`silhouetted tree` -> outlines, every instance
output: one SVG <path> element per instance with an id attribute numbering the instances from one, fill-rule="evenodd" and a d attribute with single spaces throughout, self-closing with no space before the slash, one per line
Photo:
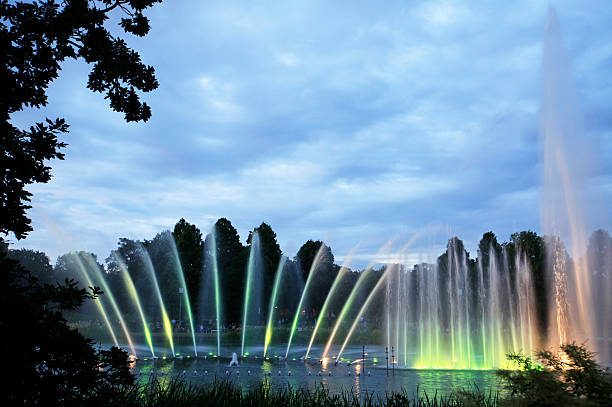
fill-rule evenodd
<path id="1" fill-rule="evenodd" d="M 198 228 L 181 218 L 175 225 L 173 233 L 180 259 L 185 279 L 190 300 L 192 305 L 192 309 L 197 309 L 195 306 L 198 302 L 199 289 L 201 284 L 201 280 L 203 265 L 202 261 L 204 244 L 202 240 L 202 234 Z"/>
<path id="2" fill-rule="evenodd" d="M 50 167 L 44 162 L 54 158 L 63 159 L 64 155 L 59 151 L 67 145 L 57 139 L 59 135 L 69 130 L 63 118 L 35 123 L 27 130 L 20 129 L 11 122 L 11 115 L 26 108 L 41 108 L 48 104 L 47 90 L 51 82 L 59 77 L 62 63 L 69 59 L 81 60 L 93 65 L 87 86 L 91 91 L 105 93 L 113 110 L 124 113 L 127 121 L 149 120 L 151 114 L 150 107 L 141 102 L 137 91 L 148 92 L 158 87 L 153 68 L 142 63 L 139 54 L 128 47 L 123 39 L 114 36 L 104 27 L 112 12 L 124 13 L 120 25 L 125 32 L 144 37 L 150 29 L 148 20 L 142 12 L 160 0 L 92 0 L 11 2 L 4 0 L 0 4 L 0 35 L 2 39 L 0 77 L 3 90 L 0 100 L 0 166 L 2 180 L 0 184 L 0 233 L 13 233 L 17 239 L 23 239 L 32 228 L 26 213 L 31 195 L 25 188 L 29 184 L 50 181 Z"/>
<path id="3" fill-rule="evenodd" d="M 262 309 L 262 320 L 265 321 L 269 307 L 269 302 L 274 282 L 275 275 L 282 253 L 281 249 L 276 240 L 276 234 L 269 225 L 265 223 L 261 223 L 261 225 L 254 229 L 249 235 L 247 240 L 247 244 L 251 245 L 252 233 L 257 232 L 259 236 L 262 262 L 263 266 L 262 275 L 263 273 L 263 286 Z"/>
<path id="4" fill-rule="evenodd" d="M 5 362 L 11 366 L 11 373 L 3 378 L 4 385 L 2 397 L 7 405 L 83 405 L 98 406 L 118 403 L 124 391 L 135 383 L 128 366 L 127 353 L 116 348 L 95 351 L 92 340 L 84 338 L 77 330 L 70 328 L 62 313 L 77 310 L 84 301 L 103 293 L 97 288 L 86 289 L 77 287 L 76 281 L 67 280 L 62 284 L 41 284 L 36 277 L 22 267 L 18 261 L 8 258 L 6 247 L 0 240 L 0 305 L 3 310 L 0 334 L 3 349 L 7 350 L 3 356 Z"/>
<path id="5" fill-rule="evenodd" d="M 226 323 L 238 323 L 240 320 L 244 283 L 243 278 L 247 260 L 248 260 L 248 250 L 244 253 L 244 248 L 240 241 L 238 233 L 229 220 L 225 218 L 221 218 L 216 221 L 213 231 L 216 237 L 217 261 L 221 294 L 222 308 L 222 317 Z M 208 260 L 212 246 L 210 240 L 212 236 L 208 235 L 205 241 L 204 249 L 207 253 L 207 261 L 204 262 L 204 274 L 213 273 L 210 269 L 212 265 Z"/>
<path id="6" fill-rule="evenodd" d="M 53 268 L 48 257 L 44 252 L 26 249 L 13 250 L 9 250 L 8 257 L 18 261 L 25 269 L 30 271 L 33 275 L 37 277 L 41 283 L 54 283 L 58 281 L 63 281 L 63 277 L 59 280 L 56 278 L 53 272 Z"/>
<path id="7" fill-rule="evenodd" d="M 306 283 L 316 257 L 321 249 L 319 261 L 315 270 L 312 270 L 313 274 L 312 280 L 310 284 L 309 293 L 307 300 L 307 307 L 309 312 L 315 310 L 319 312 L 324 302 L 336 276 L 339 270 L 334 263 L 334 256 L 330 247 L 326 245 L 321 241 L 315 241 L 309 240 L 301 246 L 296 255 L 296 260 L 301 267 L 303 277 Z"/>
<path id="8" fill-rule="evenodd" d="M 524 231 L 512 234 L 509 241 L 506 246 L 509 259 L 509 271 L 511 276 L 512 290 L 516 293 L 516 287 L 514 287 L 514 276 L 516 272 L 514 259 L 518 256 L 525 256 L 530 266 L 535 294 L 535 299 L 537 318 L 540 329 L 538 330 L 541 334 L 545 335 L 548 329 L 549 323 L 548 307 L 549 301 L 548 295 L 549 279 L 546 263 L 546 249 L 544 239 L 532 231 Z"/>

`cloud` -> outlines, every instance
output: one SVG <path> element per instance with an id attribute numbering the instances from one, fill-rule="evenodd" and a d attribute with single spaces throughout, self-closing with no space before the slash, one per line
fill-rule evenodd
<path id="1" fill-rule="evenodd" d="M 524 0 L 507 4 L 441 1 L 409 3 L 393 1 L 384 7 L 368 3 L 289 2 L 270 7 L 262 2 L 196 2 L 164 3 L 151 10 L 152 34 L 129 41 L 157 71 L 161 88 L 144 98 L 153 108 L 153 118 L 148 123 L 125 123 L 121 115 L 111 111 L 102 96 L 86 91 L 87 66 L 67 63 L 62 77 L 50 87 L 50 105 L 43 112 L 24 112 L 15 116 L 15 122 L 26 124 L 39 117 L 65 115 L 71 126 L 66 162 L 52 161 L 54 178 L 49 184 L 32 186 L 34 233 L 19 245 L 47 250 L 53 258 L 75 244 L 105 257 L 120 237 L 149 238 L 184 217 L 206 231 L 218 217 L 228 217 L 244 237 L 264 220 L 272 225 L 285 249 L 295 251 L 306 239 L 328 239 L 339 260 L 359 241 L 364 241 L 359 257 L 362 262 L 398 232 L 405 237 L 436 224 L 435 231 L 415 243 L 408 256 L 424 259 L 443 248 L 452 233 L 464 238 L 471 252 L 483 232 L 493 230 L 504 239 L 518 229 L 538 229 L 539 147 L 537 134 L 541 71 L 541 47 L 547 5 Z M 612 116 L 604 107 L 610 98 L 610 8 L 603 0 L 588 3 L 569 1 L 558 7 L 565 44 L 575 68 L 589 139 L 601 141 L 600 181 L 612 178 L 612 144 L 606 142 L 612 132 Z M 609 181 L 601 181 L 593 186 L 609 196 Z"/>

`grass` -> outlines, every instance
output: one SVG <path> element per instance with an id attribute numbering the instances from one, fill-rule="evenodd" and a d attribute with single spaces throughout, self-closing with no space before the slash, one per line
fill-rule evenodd
<path id="1" fill-rule="evenodd" d="M 322 385 L 314 389 L 285 387 L 273 389 L 268 385 L 263 384 L 251 389 L 244 389 L 229 381 L 216 381 L 206 385 L 195 385 L 180 378 L 164 380 L 155 380 L 132 388 L 126 392 L 122 404 L 128 406 L 190 406 L 219 407 L 223 406 L 252 407 L 258 406 L 265 407 L 295 406 L 314 407 L 397 407 L 401 406 L 416 407 L 434 407 L 495 406 L 499 405 L 497 395 L 490 394 L 487 396 L 480 392 L 466 392 L 460 391 L 447 396 L 429 395 L 418 390 L 412 395 L 405 391 L 379 396 L 372 394 L 359 394 L 349 391 L 336 394 L 332 394 Z"/>

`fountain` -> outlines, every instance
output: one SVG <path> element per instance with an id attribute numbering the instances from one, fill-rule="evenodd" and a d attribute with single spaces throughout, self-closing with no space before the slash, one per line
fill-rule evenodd
<path id="1" fill-rule="evenodd" d="M 271 342 L 275 308 L 277 303 L 279 286 L 282 279 L 284 267 L 287 259 L 285 256 L 281 256 L 281 260 L 280 261 L 275 275 L 275 279 L 270 302 L 268 317 L 268 322 L 266 328 L 264 343 L 264 348 L 263 357 L 266 357 L 267 350 L 270 343 Z"/>
<path id="2" fill-rule="evenodd" d="M 541 130 L 544 167 L 543 238 L 532 232 L 515 233 L 506 243 L 498 243 L 493 232 L 485 233 L 478 246 L 477 259 L 471 258 L 460 239 L 449 236 L 446 253 L 415 265 L 400 260 L 423 233 L 418 233 L 391 258 L 391 240 L 382 246 L 364 269 L 358 272 L 348 268 L 356 257 L 356 245 L 326 283 L 321 308 L 312 327 L 302 323 L 317 282 L 327 271 L 321 267 L 323 252 L 331 249 L 322 243 L 308 269 L 306 282 L 300 281 L 306 270 L 299 270 L 298 262 L 281 255 L 279 264 L 269 265 L 264 246 L 256 230 L 250 237 L 250 247 L 239 246 L 240 271 L 223 258 L 228 247 L 220 240 L 218 249 L 216 226 L 205 240 L 203 275 L 196 317 L 216 325 L 216 332 L 196 332 L 192 307 L 179 252 L 170 231 L 162 234 L 162 243 L 168 249 L 162 260 L 172 263 L 171 283 L 184 290 L 179 305 L 184 305 L 194 354 L 203 360 L 210 356 L 222 367 L 217 358 L 231 359 L 228 365 L 254 368 L 256 362 L 269 377 L 273 364 L 285 367 L 301 356 L 309 376 L 332 375 L 332 368 L 360 368 L 349 372 L 354 377 L 365 377 L 366 362 L 373 371 L 390 357 L 391 369 L 442 370 L 485 370 L 509 367 L 505 355 L 520 352 L 531 354 L 534 350 L 568 341 L 587 341 L 605 363 L 610 363 L 612 319 L 608 311 L 612 306 L 612 240 L 606 232 L 596 231 L 587 245 L 579 186 L 584 182 L 574 160 L 568 160 L 568 151 L 580 133 L 570 90 L 566 88 L 569 72 L 563 55 L 555 14 L 551 11 L 546 33 L 544 60 L 545 79 Z M 153 358 L 162 351 L 154 343 L 160 337 L 168 342 L 173 359 L 179 359 L 179 339 L 188 335 L 175 336 L 164 304 L 171 304 L 164 287 L 169 277 L 159 280 L 147 248 L 140 244 L 138 251 L 146 281 L 133 280 L 123 258 L 114 253 L 137 321 Z M 114 344 L 119 346 L 123 340 L 117 338 L 116 324 L 120 326 L 133 356 L 137 352 L 121 309 L 93 258 L 75 255 L 84 283 L 103 286 L 105 295 L 95 302 Z M 159 312 L 163 325 L 163 333 L 151 332 L 148 321 Z M 222 295 L 221 287 L 231 286 L 234 278 L 240 278 L 240 288 Z M 202 351 L 206 338 L 216 339 L 216 354 L 213 348 Z M 270 298 L 263 300 L 264 280 L 272 285 Z M 146 307 L 145 291 L 155 297 L 154 306 Z M 236 304 L 238 316 L 231 316 L 229 305 Z M 282 306 L 284 294 L 293 301 Z M 292 284 L 298 287 L 296 294 L 287 287 Z M 322 325 L 325 319 L 330 322 L 327 331 Z M 340 311 L 334 321 L 330 311 Z M 567 251 L 563 241 L 570 242 Z"/>
<path id="3" fill-rule="evenodd" d="M 259 235 L 256 231 L 251 234 L 251 245 L 247 269 L 247 276 L 245 288 L 242 331 L 241 354 L 243 357 L 247 355 L 245 352 L 245 344 L 246 340 L 248 323 L 253 322 L 258 325 L 261 314 L 261 297 L 262 281 L 261 258 L 259 239 Z"/>
<path id="4" fill-rule="evenodd" d="M 325 244 L 321 244 L 314 259 L 309 271 L 304 288 L 300 297 L 296 311 L 291 325 L 290 330 L 289 338 L 285 355 L 285 359 L 287 358 L 289 353 L 293 337 L 296 330 L 300 314 L 302 310 L 302 306 L 306 297 L 310 283 L 313 279 L 313 277 L 318 269 L 319 262 L 320 262 L 325 248 Z"/>
<path id="5" fill-rule="evenodd" d="M 159 309 L 161 313 L 162 322 L 164 331 L 173 357 L 176 356 L 174 345 L 172 325 L 168 316 L 160 289 L 150 255 L 144 246 L 139 245 L 139 250 L 138 252 L 144 263 L 144 268 L 153 284 L 154 289 L 159 305 Z"/>
<path id="6" fill-rule="evenodd" d="M 207 251 L 205 247 L 204 254 L 204 267 L 202 281 L 202 287 L 200 293 L 200 318 L 210 315 L 210 310 L 214 310 L 214 317 L 216 328 L 217 350 L 216 355 L 220 355 L 221 337 L 221 300 L 217 254 L 217 249 L 216 238 L 217 232 L 215 227 L 211 233 L 207 237 L 210 247 Z"/>
<path id="7" fill-rule="evenodd" d="M 183 303 L 185 304 L 185 310 L 186 312 L 193 344 L 194 354 L 197 358 L 197 348 L 195 336 L 195 332 L 191 307 L 191 303 L 187 286 L 185 280 L 184 273 L 174 238 L 171 232 L 167 231 L 162 234 L 163 238 L 169 246 L 172 254 L 171 257 L 174 262 L 174 266 L 173 269 L 179 281 L 179 289 L 182 294 Z M 179 312 L 179 320 L 180 318 L 180 310 Z"/>
<path id="8" fill-rule="evenodd" d="M 130 275 L 124 261 L 116 251 L 113 254 L 114 259 L 119 266 L 122 277 L 130 295 L 136 307 L 141 320 L 146 341 L 149 347 L 152 357 L 155 358 L 155 354 L 151 334 L 141 303 L 138 292 Z"/>

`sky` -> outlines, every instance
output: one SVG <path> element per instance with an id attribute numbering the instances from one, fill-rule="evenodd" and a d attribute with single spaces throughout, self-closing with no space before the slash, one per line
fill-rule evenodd
<path id="1" fill-rule="evenodd" d="M 166 1 L 147 12 L 153 29 L 144 39 L 123 35 L 148 65 L 154 65 L 161 87 L 142 97 L 152 107 L 153 117 L 146 123 L 124 123 L 123 115 L 112 111 L 101 95 L 85 89 L 89 67 L 82 62 L 66 62 L 60 78 L 49 87 L 49 105 L 42 111 L 26 111 L 13 118 L 20 126 L 47 117 L 65 117 L 70 126 L 65 161 L 51 161 L 53 181 L 28 187 L 34 195 L 30 212 L 34 232 L 12 246 L 43 250 L 54 263 L 58 255 L 73 250 L 88 250 L 105 259 L 121 237 L 149 239 L 184 218 L 207 233 L 218 218 L 228 217 L 245 242 L 248 232 L 264 221 L 272 226 L 283 251 L 291 257 L 307 239 L 326 241 L 340 263 L 357 243 L 354 260 L 357 265 L 392 257 L 406 243 L 413 244 L 404 253 L 407 262 L 428 261 L 442 252 L 449 237 L 459 235 L 474 258 L 481 234 L 493 230 L 501 241 L 507 241 L 511 233 L 523 230 L 540 231 L 541 149 L 538 131 L 542 81 L 542 47 L 549 3 L 536 1 L 390 1 L 382 3 L 367 1 L 180 1 Z M 583 119 L 582 138 L 591 148 L 588 160 L 590 171 L 584 186 L 589 201 L 587 230 L 608 226 L 612 181 L 612 2 L 607 0 L 554 2 L 577 95 L 576 108 Z M 392 238 L 393 251 L 378 252 Z"/>

